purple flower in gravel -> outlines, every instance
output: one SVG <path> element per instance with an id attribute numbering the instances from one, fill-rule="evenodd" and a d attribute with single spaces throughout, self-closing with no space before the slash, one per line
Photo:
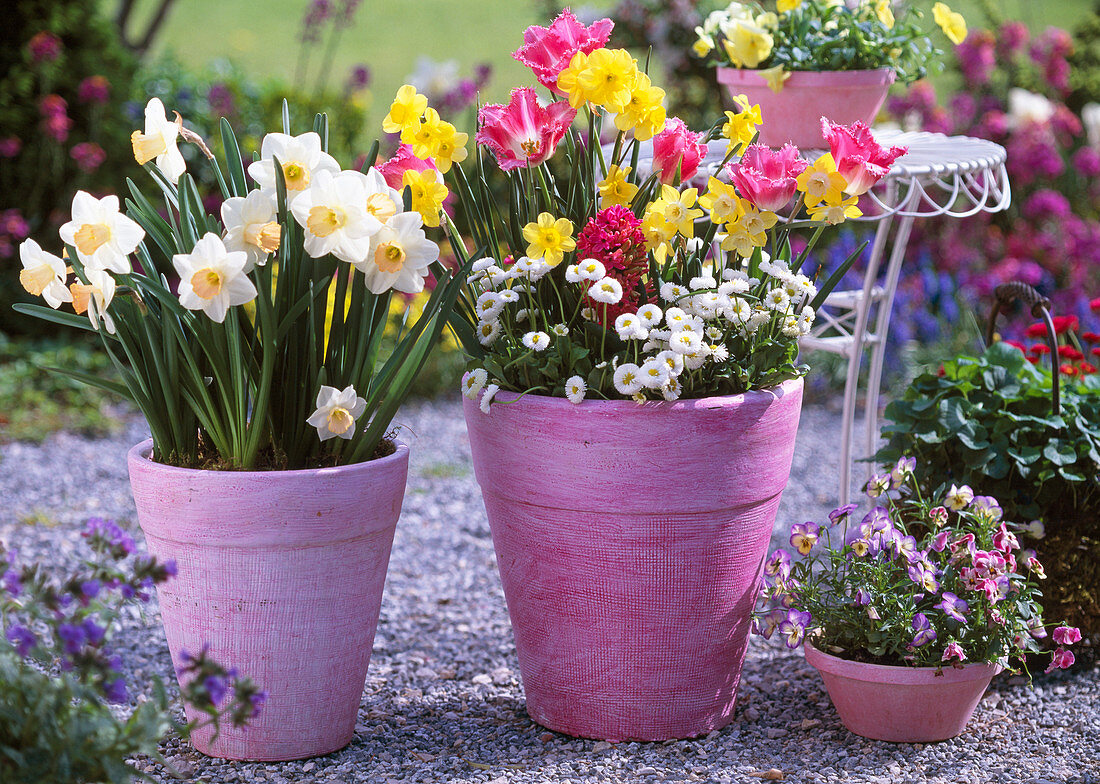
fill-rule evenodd
<path id="1" fill-rule="evenodd" d="M 90 618 L 83 620 L 81 626 L 86 636 L 88 643 L 93 646 L 99 645 L 103 640 L 105 636 L 105 629 Z"/>
<path id="2" fill-rule="evenodd" d="M 102 585 L 101 581 L 95 579 L 82 582 L 79 587 L 80 593 L 85 600 L 93 600 L 99 595 Z"/>
<path id="3" fill-rule="evenodd" d="M 66 623 L 60 624 L 57 628 L 57 635 L 62 640 L 65 652 L 71 655 L 78 655 L 87 640 L 87 631 L 81 626 Z"/>
<path id="4" fill-rule="evenodd" d="M 945 591 L 942 595 L 942 602 L 934 606 L 942 610 L 947 616 L 961 623 L 967 623 L 965 613 L 969 612 L 969 606 L 967 602 L 950 592 Z"/>
<path id="5" fill-rule="evenodd" d="M 119 558 L 132 553 L 135 548 L 134 540 L 113 521 L 97 518 L 90 518 L 87 523 L 86 528 L 82 535 L 87 538 L 93 547 L 104 546 Z"/>
<path id="6" fill-rule="evenodd" d="M 783 637 L 787 647 L 793 649 L 798 647 L 804 640 L 808 624 L 813 620 L 810 612 L 791 609 L 784 620 L 778 626 L 778 630 Z"/>
<path id="7" fill-rule="evenodd" d="M 105 683 L 103 689 L 104 695 L 109 702 L 119 704 L 128 702 L 129 697 L 126 685 L 124 679 L 120 677 Z"/>
<path id="8" fill-rule="evenodd" d="M 912 648 L 917 648 L 934 641 L 937 635 L 934 629 L 932 629 L 927 617 L 922 613 L 916 613 L 912 620 L 912 628 L 916 633 L 911 643 Z"/>
<path id="9" fill-rule="evenodd" d="M 4 572 L 2 579 L 3 589 L 13 597 L 18 597 L 22 592 L 22 585 L 20 573 L 13 569 L 9 569 Z"/>
<path id="10" fill-rule="evenodd" d="M 19 624 L 14 624 L 7 630 L 6 635 L 9 642 L 14 646 L 17 653 L 22 657 L 26 657 L 29 653 L 37 644 L 37 638 L 31 630 Z"/>

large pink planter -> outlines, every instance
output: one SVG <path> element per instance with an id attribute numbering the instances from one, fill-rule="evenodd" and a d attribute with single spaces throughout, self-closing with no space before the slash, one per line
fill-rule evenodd
<path id="1" fill-rule="evenodd" d="M 463 401 L 476 474 L 482 490 L 515 639 L 529 716 L 541 725 L 570 735 L 611 740 L 657 740 L 694 737 L 722 727 L 731 722 L 753 607 L 780 497 L 788 479 L 801 405 L 802 381 L 797 378 L 769 391 L 676 402 L 588 401 L 576 406 L 561 398 L 499 395 L 486 416 L 474 401 Z"/>
<path id="2" fill-rule="evenodd" d="M 893 742 L 918 743 L 942 741 L 961 734 L 993 677 L 1001 668 L 996 664 L 970 663 L 958 670 L 946 665 L 941 669 L 886 666 L 849 661 L 824 653 L 807 642 L 804 647 L 807 662 L 818 669 L 831 699 L 844 725 L 853 733 L 868 738 Z"/>
<path id="3" fill-rule="evenodd" d="M 408 468 L 408 447 L 399 444 L 395 454 L 365 463 L 326 469 L 270 472 L 203 471 L 175 468 L 150 461 L 151 440 L 129 451 L 129 471 L 139 519 L 151 552 L 159 559 L 175 559 L 179 575 L 158 587 L 159 604 L 169 648 L 178 669 L 183 651 L 197 652 L 208 642 L 213 658 L 257 682 L 269 695 L 260 717 L 242 730 L 225 725 L 215 742 L 209 729 L 197 731 L 190 740 L 204 754 L 231 759 L 288 760 L 335 752 L 351 741 L 374 638 L 395 526 L 401 509 Z"/>
<path id="4" fill-rule="evenodd" d="M 760 142 L 771 147 L 779 147 L 788 142 L 802 149 L 813 149 L 827 147 L 821 132 L 821 116 L 837 124 L 848 125 L 858 120 L 868 125 L 873 123 L 895 79 L 895 72 L 889 68 L 858 71 L 792 72 L 780 92 L 776 93 L 769 87 L 759 71 L 724 67 L 718 67 L 717 81 L 726 87 L 731 95 L 745 94 L 752 104 L 759 104 L 761 108 Z"/>

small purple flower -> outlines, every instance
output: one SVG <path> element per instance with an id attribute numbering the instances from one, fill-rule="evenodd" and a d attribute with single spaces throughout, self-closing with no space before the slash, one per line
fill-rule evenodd
<path id="1" fill-rule="evenodd" d="M 917 549 L 917 544 L 914 536 L 902 536 L 898 535 L 893 542 L 894 548 L 897 555 L 905 558 L 909 563 L 919 559 L 923 556 Z"/>
<path id="2" fill-rule="evenodd" d="M 787 647 L 793 649 L 798 647 L 804 640 L 807 628 L 812 619 L 812 615 L 807 611 L 801 611 L 790 608 L 786 617 L 778 626 L 778 630 L 785 639 L 784 641 Z"/>
<path id="3" fill-rule="evenodd" d="M 178 575 L 178 567 L 176 562 L 173 558 L 168 560 L 163 563 L 163 569 L 166 576 L 170 577 L 174 577 Z"/>
<path id="4" fill-rule="evenodd" d="M 9 569 L 4 572 L 2 579 L 3 589 L 13 597 L 18 597 L 22 592 L 23 588 L 20 573 L 14 569 Z"/>
<path id="5" fill-rule="evenodd" d="M 858 508 L 858 504 L 850 503 L 833 510 L 829 513 L 828 518 L 831 524 L 835 525 L 847 519 L 851 513 Z"/>
<path id="6" fill-rule="evenodd" d="M 94 600 L 99 594 L 103 585 L 98 579 L 93 579 L 82 582 L 79 587 L 80 593 L 85 600 Z"/>
<path id="7" fill-rule="evenodd" d="M 212 703 L 216 706 L 220 706 L 226 697 L 228 686 L 226 679 L 224 677 L 216 675 L 211 675 L 204 678 L 203 685 Z"/>
<path id="8" fill-rule="evenodd" d="M 1035 640 L 1045 639 L 1048 635 L 1046 629 L 1043 624 L 1041 617 L 1034 616 L 1027 621 L 1027 624 L 1030 634 Z"/>
<path id="9" fill-rule="evenodd" d="M 765 575 L 775 577 L 780 581 L 785 580 L 789 577 L 791 569 L 791 556 L 786 550 L 775 550 L 765 563 L 763 571 Z"/>
<path id="10" fill-rule="evenodd" d="M 1053 632 L 1053 638 L 1056 644 L 1063 646 L 1070 645 L 1080 641 L 1082 637 L 1080 630 L 1075 627 L 1059 626 Z"/>
<path id="11" fill-rule="evenodd" d="M 89 617 L 82 622 L 81 627 L 84 632 L 89 644 L 93 646 L 98 646 L 104 639 L 106 630 Z"/>
<path id="12" fill-rule="evenodd" d="M 64 649 L 67 654 L 75 656 L 80 653 L 87 639 L 87 631 L 81 626 L 66 623 L 60 624 L 57 628 L 57 634 L 64 644 Z"/>
<path id="13" fill-rule="evenodd" d="M 861 531 L 865 525 L 867 530 L 862 534 L 869 538 L 870 533 L 880 533 L 887 530 L 891 527 L 888 510 L 884 507 L 880 506 L 876 506 L 867 513 L 861 522 Z"/>
<path id="14" fill-rule="evenodd" d="M 112 703 L 119 704 L 128 702 L 129 697 L 126 685 L 124 679 L 120 677 L 112 680 L 104 684 L 103 691 L 107 700 Z"/>
<path id="15" fill-rule="evenodd" d="M 961 623 L 967 623 L 965 613 L 969 612 L 969 606 L 967 602 L 950 592 L 945 591 L 942 595 L 942 602 L 934 606 L 942 610 L 947 616 Z"/>
<path id="16" fill-rule="evenodd" d="M 937 534 L 933 539 L 930 548 L 936 552 L 943 552 L 946 548 L 952 532 L 949 530 L 944 530 Z"/>
<path id="17" fill-rule="evenodd" d="M 865 486 L 864 491 L 867 496 L 871 498 L 875 498 L 879 497 L 890 489 L 892 485 L 892 476 L 888 473 L 877 473 L 872 476 Z"/>
<path id="18" fill-rule="evenodd" d="M 37 638 L 31 630 L 21 625 L 13 624 L 7 631 L 6 636 L 9 641 L 14 647 L 19 656 L 26 657 L 37 644 Z"/>
<path id="19" fill-rule="evenodd" d="M 931 626 L 926 616 L 922 613 L 916 613 L 912 620 L 912 628 L 916 633 L 911 643 L 911 647 L 918 648 L 935 640 L 937 636 L 935 630 Z"/>
<path id="20" fill-rule="evenodd" d="M 87 523 L 86 528 L 82 535 L 87 538 L 93 547 L 103 546 L 110 550 L 117 557 L 123 557 L 132 553 L 135 547 L 134 540 L 114 522 L 100 518 L 90 518 Z"/>
<path id="21" fill-rule="evenodd" d="M 255 718 L 259 716 L 268 697 L 268 692 L 264 690 L 250 696 L 249 699 L 252 707 L 251 718 Z"/>
<path id="22" fill-rule="evenodd" d="M 856 591 L 854 599 L 854 604 L 858 606 L 868 606 L 871 601 L 871 593 L 865 588 L 860 588 Z"/>
<path id="23" fill-rule="evenodd" d="M 912 474 L 916 466 L 916 457 L 902 457 L 897 462 L 891 471 L 891 476 L 894 486 L 902 484 L 906 478 Z"/>
<path id="24" fill-rule="evenodd" d="M 797 524 L 792 526 L 789 540 L 792 546 L 796 548 L 800 554 L 806 555 L 811 551 L 818 541 L 820 529 L 818 525 L 812 522 L 807 522 L 803 524 Z"/>
<path id="25" fill-rule="evenodd" d="M 766 639 L 770 639 L 774 632 L 786 617 L 787 613 L 784 609 L 775 608 L 760 616 L 754 620 L 754 632 Z"/>

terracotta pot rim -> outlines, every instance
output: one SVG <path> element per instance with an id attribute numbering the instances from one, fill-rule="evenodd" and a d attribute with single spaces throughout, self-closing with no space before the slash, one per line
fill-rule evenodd
<path id="1" fill-rule="evenodd" d="M 785 88 L 796 87 L 814 87 L 824 85 L 874 85 L 887 86 L 894 83 L 896 76 L 894 69 L 887 67 L 875 69 L 836 70 L 814 71 L 789 71 L 790 76 L 785 83 Z M 766 82 L 759 70 L 738 68 L 727 66 L 718 66 L 718 82 L 724 84 L 738 84 L 747 82 L 764 86 Z M 755 79 L 750 75 L 757 75 Z"/>
<path id="2" fill-rule="evenodd" d="M 847 660 L 822 651 L 807 640 L 803 643 L 806 662 L 819 670 L 840 677 L 867 682 L 884 683 L 893 683 L 901 685 L 944 684 L 990 678 L 1004 669 L 996 663 L 971 662 L 958 669 L 945 665 L 941 668 L 932 666 L 914 667 L 866 663 Z"/>
<path id="3" fill-rule="evenodd" d="M 525 407 L 558 408 L 571 411 L 613 412 L 622 411 L 657 412 L 684 412 L 702 409 L 713 409 L 737 405 L 746 400 L 781 399 L 805 383 L 802 376 L 781 382 L 778 386 L 728 395 L 683 399 L 674 401 L 654 400 L 640 404 L 630 400 L 585 400 L 578 404 L 573 404 L 564 397 L 501 391 L 493 398 L 493 407 L 499 402 L 512 408 Z"/>
<path id="4" fill-rule="evenodd" d="M 224 476 L 239 479 L 253 479 L 261 477 L 305 478 L 312 476 L 329 476 L 342 473 L 358 473 L 368 468 L 381 470 L 393 463 L 400 462 L 407 459 L 409 448 L 403 441 L 392 439 L 396 451 L 381 458 L 345 465 L 305 469 L 256 471 L 242 471 L 199 469 L 172 466 L 154 461 L 150 457 L 153 444 L 152 438 L 148 438 L 132 447 L 128 452 L 128 463 L 149 471 L 178 476 Z"/>

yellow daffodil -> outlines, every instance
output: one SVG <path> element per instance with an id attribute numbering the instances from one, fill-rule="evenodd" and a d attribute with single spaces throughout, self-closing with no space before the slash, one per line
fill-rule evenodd
<path id="1" fill-rule="evenodd" d="M 696 202 L 697 189 L 690 188 L 681 193 L 669 185 L 663 185 L 660 197 L 650 206 L 651 210 L 662 213 L 667 223 L 674 228 L 675 232 L 687 238 L 692 238 L 694 234 L 694 220 L 702 216 L 704 212 L 700 209 L 693 209 Z"/>
<path id="2" fill-rule="evenodd" d="M 588 68 L 588 56 L 584 52 L 578 51 L 573 55 L 568 66 L 559 73 L 557 83 L 558 90 L 565 95 L 573 108 L 579 108 L 586 101 L 586 93 L 579 83 L 579 76 Z"/>
<path id="3" fill-rule="evenodd" d="M 954 12 L 944 2 L 936 2 L 932 9 L 934 20 L 951 42 L 956 45 L 961 44 L 967 35 L 967 26 L 964 18 L 961 14 Z"/>
<path id="4" fill-rule="evenodd" d="M 819 203 L 806 208 L 811 220 L 824 222 L 833 225 L 841 223 L 850 218 L 858 218 L 864 213 L 857 207 L 858 196 L 851 197 L 831 200 L 827 198 Z"/>
<path id="5" fill-rule="evenodd" d="M 415 87 L 409 84 L 405 84 L 399 89 L 387 115 L 384 119 L 382 124 L 383 130 L 387 133 L 401 133 L 409 126 L 418 126 L 427 108 L 427 97 L 417 92 Z"/>
<path id="6" fill-rule="evenodd" d="M 883 25 L 888 29 L 892 29 L 895 23 L 895 19 L 892 11 L 891 0 L 876 0 L 874 8 L 876 16 Z"/>
<path id="7" fill-rule="evenodd" d="M 767 241 L 767 230 L 772 228 L 776 223 L 779 217 L 772 211 L 761 211 L 743 199 L 741 203 L 742 213 L 736 221 L 728 223 L 725 227 L 726 237 L 721 244 L 722 248 L 726 250 L 735 250 L 739 255 L 747 257 L 751 254 L 753 248 L 765 246 Z"/>
<path id="8" fill-rule="evenodd" d="M 758 72 L 765 80 L 768 87 L 775 93 L 780 93 L 791 76 L 790 72 L 787 72 L 782 64 L 766 69 L 762 69 Z"/>
<path id="9" fill-rule="evenodd" d="M 420 171 L 409 169 L 404 172 L 402 185 L 409 188 L 411 197 L 411 208 L 420 214 L 425 226 L 436 227 L 440 225 L 440 215 L 444 201 L 448 194 L 448 189 L 441 181 L 438 173 L 431 169 Z"/>
<path id="10" fill-rule="evenodd" d="M 405 126 L 401 133 L 401 142 L 412 146 L 412 151 L 414 155 L 422 160 L 427 160 L 433 157 L 438 152 L 439 140 L 446 131 L 438 112 L 434 109 L 429 107 L 425 112 L 423 120 Z"/>
<path id="11" fill-rule="evenodd" d="M 466 144 L 468 140 L 468 134 L 464 132 L 458 132 L 453 124 L 442 120 L 436 128 L 435 149 L 433 157 L 435 163 L 440 172 L 445 173 L 450 170 L 452 163 L 457 163 L 466 159 L 467 155 Z"/>
<path id="12" fill-rule="evenodd" d="M 710 213 L 710 218 L 713 223 L 718 224 L 738 221 L 743 212 L 742 203 L 733 185 L 724 183 L 712 176 L 708 182 L 708 189 L 699 199 L 699 205 Z"/>
<path id="13" fill-rule="evenodd" d="M 723 250 L 735 252 L 740 256 L 746 258 L 752 255 L 754 248 L 763 246 L 755 243 L 753 237 L 738 223 L 734 223 L 727 226 L 725 230 L 725 235 L 722 239 L 720 245 Z"/>
<path id="14" fill-rule="evenodd" d="M 676 227 L 668 222 L 662 209 L 654 209 L 656 201 L 647 208 L 640 227 L 646 239 L 646 246 L 648 250 L 654 253 L 658 263 L 663 263 L 670 248 L 669 243 L 676 233 Z"/>
<path id="15" fill-rule="evenodd" d="M 631 171 L 631 167 L 621 167 L 613 164 L 608 171 L 607 177 L 598 184 L 600 196 L 600 209 L 615 205 L 629 206 L 638 190 L 638 186 L 629 182 L 627 178 Z"/>
<path id="16" fill-rule="evenodd" d="M 576 243 L 572 237 L 573 225 L 570 221 L 564 218 L 555 219 L 550 213 L 544 212 L 539 214 L 536 222 L 526 224 L 522 232 L 524 238 L 528 243 L 527 256 L 531 258 L 543 258 L 550 267 L 555 267 L 562 261 L 565 252 L 569 252 L 575 249 Z"/>
<path id="17" fill-rule="evenodd" d="M 757 126 L 763 123 L 759 104 L 750 105 L 746 96 L 738 95 L 733 99 L 743 110 L 737 113 L 726 111 L 727 122 L 721 127 L 722 134 L 729 142 L 726 152 L 740 154 L 751 143 L 757 132 Z"/>
<path id="18" fill-rule="evenodd" d="M 629 102 L 637 68 L 634 60 L 626 50 L 597 49 L 588 56 L 586 68 L 577 75 L 577 86 L 584 91 L 585 99 L 615 112 L 622 112 Z"/>
<path id="19" fill-rule="evenodd" d="M 650 78 L 645 73 L 637 72 L 630 91 L 630 99 L 622 111 L 615 115 L 614 121 L 617 128 L 622 131 L 634 130 L 634 136 L 639 141 L 646 141 L 664 129 L 666 114 L 663 104 L 665 93 L 662 89 L 652 86 Z"/>
<path id="20" fill-rule="evenodd" d="M 753 23 L 747 22 L 737 22 L 730 32 L 730 37 L 722 41 L 726 52 L 734 66 L 754 69 L 770 55 L 774 44 L 773 36 L 763 28 Z"/>
<path id="21" fill-rule="evenodd" d="M 805 201 L 807 205 L 814 205 L 824 200 L 837 202 L 843 198 L 843 191 L 846 186 L 846 182 L 843 176 L 839 174 L 834 159 L 830 153 L 825 153 L 803 171 L 796 179 L 798 190 L 805 194 Z"/>
<path id="22" fill-rule="evenodd" d="M 777 5 L 777 9 L 779 13 L 788 13 L 796 9 L 801 6 L 803 0 L 778 0 Z"/>

